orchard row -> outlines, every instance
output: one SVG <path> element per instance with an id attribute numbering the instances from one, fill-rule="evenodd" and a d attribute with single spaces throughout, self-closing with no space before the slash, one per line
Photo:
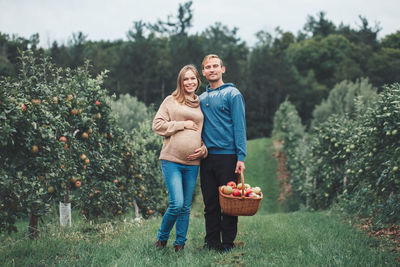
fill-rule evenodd
<path id="1" fill-rule="evenodd" d="M 383 88 L 370 103 L 366 104 L 359 98 L 354 99 L 355 111 L 352 116 L 348 114 L 341 115 L 333 114 L 324 122 L 316 124 L 309 133 L 305 132 L 294 106 L 288 102 L 282 103 L 274 118 L 274 131 L 284 142 L 284 151 L 287 157 L 287 166 L 291 174 L 290 182 L 294 195 L 305 205 L 312 209 L 327 209 L 337 202 L 342 210 L 365 217 L 373 218 L 377 227 L 400 221 L 400 87 L 398 83 Z"/>

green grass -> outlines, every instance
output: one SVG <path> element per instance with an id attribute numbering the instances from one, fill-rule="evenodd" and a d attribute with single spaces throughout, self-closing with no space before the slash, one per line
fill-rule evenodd
<path id="1" fill-rule="evenodd" d="M 271 139 L 263 138 L 262 139 L 252 140 L 248 142 L 248 154 L 246 157 L 245 165 L 246 169 L 244 173 L 245 183 L 248 183 L 252 186 L 258 186 L 262 189 L 263 195 L 263 199 L 259 209 L 259 213 L 263 214 L 279 212 L 281 209 L 277 200 L 279 195 L 279 190 L 275 172 L 276 168 L 276 160 L 272 157 L 273 151 Z"/>
<path id="2" fill-rule="evenodd" d="M 384 266 L 382 265 L 395 266 L 400 264 L 395 259 L 395 253 L 387 251 L 384 247 L 384 242 L 373 239 L 349 225 L 343 223 L 334 215 L 329 212 L 308 212 L 278 213 L 279 207 L 273 196 L 277 196 L 277 185 L 273 170 L 275 164 L 269 149 L 270 139 L 257 139 L 249 142 L 249 156 L 246 161 L 246 182 L 262 187 L 265 196 L 258 213 L 251 217 L 240 217 L 236 242 L 237 246 L 231 253 L 223 254 L 202 249 L 204 234 L 204 219 L 202 214 L 201 193 L 196 196 L 188 234 L 188 240 L 184 251 L 176 254 L 172 248 L 175 232 L 171 232 L 171 237 L 166 249 L 158 251 L 152 247 L 162 218 L 156 218 L 145 221 L 135 222 L 129 213 L 123 220 L 112 223 L 91 224 L 80 219 L 79 214 L 74 214 L 73 227 L 60 229 L 56 220 L 46 220 L 46 224 L 41 226 L 41 235 L 39 240 L 35 241 L 24 238 L 27 227 L 27 221 L 18 222 L 19 232 L 9 236 L 4 234 L 0 236 L 0 265 L 5 266 L 204 266 Z"/>

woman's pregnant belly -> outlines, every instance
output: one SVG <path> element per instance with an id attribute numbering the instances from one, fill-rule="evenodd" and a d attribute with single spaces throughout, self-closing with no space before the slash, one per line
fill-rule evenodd
<path id="1" fill-rule="evenodd" d="M 201 131 L 188 130 L 184 130 L 179 132 L 171 136 L 171 152 L 177 157 L 183 160 L 186 160 L 187 155 L 193 154 L 196 149 L 201 147 Z"/>

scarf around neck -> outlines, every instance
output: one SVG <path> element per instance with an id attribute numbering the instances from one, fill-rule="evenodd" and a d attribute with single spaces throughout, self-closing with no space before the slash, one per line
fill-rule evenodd
<path id="1" fill-rule="evenodd" d="M 186 97 L 185 98 L 185 103 L 184 101 L 185 105 L 186 105 L 192 108 L 196 108 L 200 105 L 199 98 L 197 95 L 194 95 L 194 99 L 190 99 Z"/>

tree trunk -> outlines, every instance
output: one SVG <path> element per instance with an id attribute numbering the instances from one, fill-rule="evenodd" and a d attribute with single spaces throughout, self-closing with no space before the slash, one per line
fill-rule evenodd
<path id="1" fill-rule="evenodd" d="M 136 202 L 136 200 L 134 200 L 135 215 L 135 218 L 139 218 L 139 208 Z"/>
<path id="2" fill-rule="evenodd" d="M 38 218 L 40 218 L 32 213 L 30 214 L 29 229 L 29 235 L 31 239 L 38 239 Z"/>
<path id="3" fill-rule="evenodd" d="M 69 199 L 70 193 L 69 186 L 66 186 L 66 193 L 64 197 L 64 203 L 69 203 L 70 201 L 70 197 Z"/>

